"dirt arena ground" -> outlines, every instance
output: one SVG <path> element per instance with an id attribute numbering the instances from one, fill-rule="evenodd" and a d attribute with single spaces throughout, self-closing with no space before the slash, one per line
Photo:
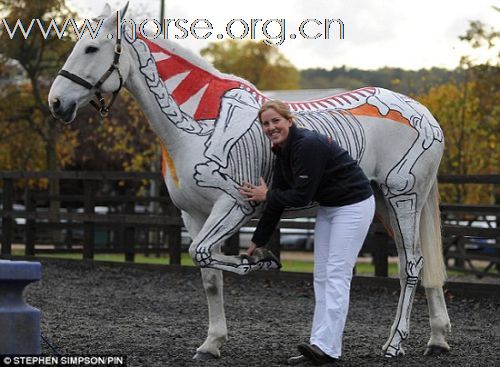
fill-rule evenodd
<path id="1" fill-rule="evenodd" d="M 206 362 L 198 362 L 191 360 L 195 350 L 204 340 L 208 323 L 206 301 L 198 270 L 186 268 L 180 270 L 152 267 L 82 263 L 77 261 L 42 261 L 42 282 L 28 286 L 25 292 L 26 302 L 42 310 L 42 332 L 61 354 L 110 354 L 127 356 L 127 366 L 284 366 L 288 357 L 296 353 L 296 344 L 308 341 L 314 302 L 311 277 L 277 277 L 272 275 L 239 277 L 229 274 L 225 276 L 225 308 L 230 338 L 222 349 L 222 358 Z M 423 353 L 430 332 L 425 298 L 421 292 L 416 294 L 411 321 L 411 335 L 405 345 L 407 356 L 389 360 L 381 356 L 381 348 L 388 334 L 396 309 L 399 294 L 392 289 L 355 284 L 351 294 L 351 305 L 344 337 L 344 354 L 338 366 L 500 366 L 500 345 L 499 294 L 494 298 L 464 298 L 448 293 L 447 298 L 449 314 L 452 322 L 452 331 L 448 339 L 451 349 L 450 353 L 439 357 L 424 357 Z M 43 343 L 42 350 L 44 354 L 54 354 L 47 344 Z"/>

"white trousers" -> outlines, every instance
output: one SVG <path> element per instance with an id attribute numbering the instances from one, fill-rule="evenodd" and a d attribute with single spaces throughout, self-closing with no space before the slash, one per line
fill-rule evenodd
<path id="1" fill-rule="evenodd" d="M 310 343 L 316 345 L 324 352 L 334 358 L 340 358 L 342 350 L 342 337 L 348 311 L 351 279 L 358 254 L 361 249 L 374 215 L 375 205 L 374 196 L 363 201 L 350 205 L 338 207 L 320 207 L 316 218 L 314 248 L 314 282 L 315 306 Z"/>

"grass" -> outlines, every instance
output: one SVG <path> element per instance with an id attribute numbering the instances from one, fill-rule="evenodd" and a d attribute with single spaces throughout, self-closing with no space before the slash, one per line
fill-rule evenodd
<path id="1" fill-rule="evenodd" d="M 313 261 L 305 259 L 303 260 L 295 259 L 293 260 L 283 260 L 282 263 L 283 266 L 282 271 L 293 272 L 298 272 L 313 273 Z M 157 257 L 154 255 L 146 256 L 143 254 L 136 254 L 135 259 L 136 263 L 165 265 L 169 263 L 169 259 L 168 255 L 164 255 Z M 95 254 L 94 261 L 124 262 L 125 258 L 123 254 Z M 359 262 L 356 266 L 356 275 L 374 275 L 374 267 L 371 263 L 363 262 Z M 69 259 L 78 260 L 82 260 L 82 254 L 53 253 L 55 254 L 39 254 L 40 257 Z M 186 266 L 195 266 L 188 253 L 183 253 L 181 257 L 181 265 Z M 397 264 L 389 263 L 389 276 L 397 276 Z M 20 250 L 14 250 L 12 255 L 23 256 L 24 252 Z"/>

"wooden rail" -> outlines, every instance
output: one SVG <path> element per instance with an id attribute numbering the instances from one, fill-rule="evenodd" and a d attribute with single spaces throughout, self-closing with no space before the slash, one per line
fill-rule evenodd
<path id="1" fill-rule="evenodd" d="M 163 179 L 160 174 L 137 172 L 35 172 L 12 171 L 0 173 L 2 183 L 1 236 L 1 255 L 8 258 L 12 253 L 12 242 L 24 240 L 26 255 L 30 256 L 47 252 L 83 252 L 83 259 L 93 259 L 96 252 L 124 253 L 126 261 L 133 261 L 135 253 L 143 252 L 168 253 L 172 264 L 180 264 L 182 224 L 179 212 L 173 205 L 167 195 L 159 196 L 138 195 L 135 191 L 127 191 L 119 196 L 100 193 L 103 182 L 122 182 L 126 185 L 135 184 L 141 181 L 157 181 L 157 185 L 163 185 Z M 500 205 L 477 205 L 441 204 L 443 239 L 445 246 L 445 255 L 449 268 L 458 269 L 481 275 L 488 274 L 498 275 L 500 250 L 499 243 L 500 232 L 497 225 Z M 388 276 L 388 257 L 395 249 L 380 223 L 374 222 L 362 251 L 373 254 L 376 275 Z M 78 182 L 82 188 L 78 193 L 71 192 L 54 195 L 26 190 L 20 193 L 16 186 L 16 181 L 30 179 L 55 179 Z M 481 175 L 477 176 L 441 176 L 438 182 L 457 184 L 480 184 L 497 185 L 500 180 L 500 175 Z M 279 255 L 280 249 L 280 229 L 311 230 L 315 227 L 312 221 L 292 221 L 282 220 L 270 244 L 270 248 Z M 80 241 L 70 238 L 62 243 L 52 240 L 55 245 L 52 249 L 42 248 L 41 234 L 56 231 L 74 232 L 84 231 Z M 490 229 L 451 223 L 450 216 L 458 224 L 466 216 L 471 223 L 471 218 L 479 219 L 485 224 L 487 216 L 496 218 Z M 156 232 L 160 239 L 167 239 L 150 250 L 147 240 L 145 246 L 137 247 L 138 238 L 143 231 L 147 237 Z M 229 239 L 223 248 L 226 254 L 237 254 L 240 250 L 240 234 Z M 113 235 L 114 244 L 103 247 L 96 245 L 96 235 L 104 231 Z M 163 209 L 159 213 L 135 213 L 136 204 L 150 205 L 153 203 Z M 57 201 L 68 210 L 52 213 L 40 204 Z M 102 214 L 95 211 L 102 206 L 114 211 Z M 24 210 L 14 210 L 14 204 L 24 202 Z M 76 205 L 84 209 L 77 212 L 68 209 Z M 258 221 L 252 220 L 245 227 L 254 227 Z M 482 267 L 476 266 L 475 261 L 484 262 Z"/>

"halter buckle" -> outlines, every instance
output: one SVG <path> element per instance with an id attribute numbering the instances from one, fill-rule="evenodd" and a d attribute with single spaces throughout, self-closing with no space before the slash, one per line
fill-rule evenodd
<path id="1" fill-rule="evenodd" d="M 100 115 L 103 119 L 104 118 L 108 117 L 109 113 L 109 109 L 107 108 L 102 108 L 100 109 L 99 110 Z"/>

